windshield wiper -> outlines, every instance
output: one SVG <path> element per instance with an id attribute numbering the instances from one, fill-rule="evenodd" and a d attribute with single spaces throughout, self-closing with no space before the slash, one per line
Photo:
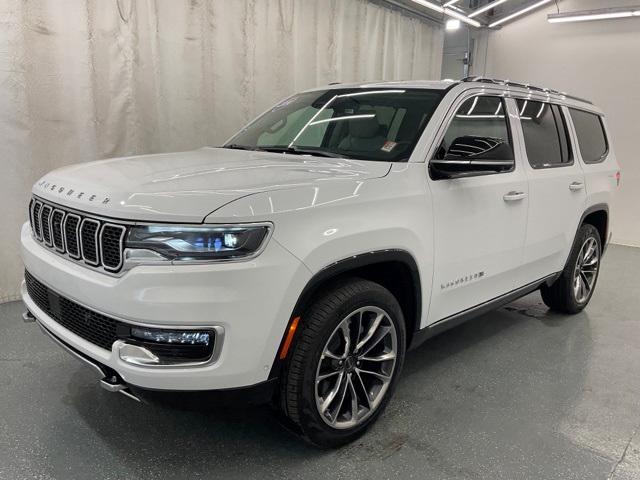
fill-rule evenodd
<path id="1" fill-rule="evenodd" d="M 222 148 L 232 149 L 243 150 L 254 151 L 257 149 L 256 148 L 244 145 L 238 144 L 229 144 L 222 146 Z"/>
<path id="2" fill-rule="evenodd" d="M 346 158 L 345 156 L 335 153 L 321 150 L 311 149 L 307 149 L 294 146 L 281 147 L 275 146 L 266 146 L 264 147 L 257 147 L 256 150 L 263 151 L 278 153 L 283 153 L 303 155 L 308 155 L 325 157 L 334 158 Z"/>

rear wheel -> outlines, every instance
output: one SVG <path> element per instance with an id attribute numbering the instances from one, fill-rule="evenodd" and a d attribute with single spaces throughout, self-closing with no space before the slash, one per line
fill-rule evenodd
<path id="1" fill-rule="evenodd" d="M 283 407 L 286 415 L 299 426 L 305 438 L 313 444 L 324 447 L 336 447 L 355 440 L 381 414 L 393 392 L 404 360 L 406 332 L 401 309 L 394 296 L 382 286 L 366 280 L 352 279 L 329 290 L 316 300 L 302 319 L 303 329 L 292 353 L 291 361 L 284 376 L 283 391 Z"/>
<path id="2" fill-rule="evenodd" d="M 584 224 L 579 230 L 566 266 L 561 275 L 551 286 L 543 285 L 541 291 L 543 301 L 551 309 L 565 313 L 576 313 L 584 309 L 589 302 L 594 292 L 599 272 L 601 252 L 601 240 L 598 230 L 590 224 Z"/>

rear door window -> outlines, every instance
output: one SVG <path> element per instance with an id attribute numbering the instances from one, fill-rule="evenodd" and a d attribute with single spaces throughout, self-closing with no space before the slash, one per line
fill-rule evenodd
<path id="1" fill-rule="evenodd" d="M 604 160 L 608 152 L 608 144 L 601 117 L 598 115 L 575 109 L 570 109 L 571 116 L 576 132 L 578 140 L 578 145 L 582 159 L 586 163 L 597 163 Z"/>
<path id="2" fill-rule="evenodd" d="M 523 131 L 528 161 L 533 168 L 545 168 L 569 165 L 573 162 L 567 127 L 561 109 L 558 105 L 542 102 L 527 100 L 517 100 L 519 114 Z"/>

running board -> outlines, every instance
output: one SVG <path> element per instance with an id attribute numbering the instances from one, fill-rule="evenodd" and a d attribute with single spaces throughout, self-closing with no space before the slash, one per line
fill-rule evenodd
<path id="1" fill-rule="evenodd" d="M 516 300 L 535 291 L 543 284 L 551 285 L 563 272 L 559 272 L 554 274 L 550 275 L 503 295 L 440 320 L 422 329 L 415 332 L 414 336 L 409 349 L 413 349 L 417 347 L 427 340 L 443 332 L 500 307 Z"/>

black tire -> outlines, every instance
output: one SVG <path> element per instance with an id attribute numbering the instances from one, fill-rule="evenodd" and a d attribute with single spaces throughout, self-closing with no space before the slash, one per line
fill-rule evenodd
<path id="1" fill-rule="evenodd" d="M 560 277 L 550 286 L 543 284 L 540 289 L 542 298 L 545 304 L 551 309 L 558 312 L 570 314 L 574 314 L 583 310 L 589 302 L 595 289 L 600 268 L 600 263 L 602 248 L 600 235 L 597 229 L 591 224 L 583 224 L 579 229 L 566 265 Z M 598 261 L 593 284 L 587 296 L 580 301 L 577 297 L 573 285 L 574 281 L 574 277 L 579 260 L 579 256 L 582 248 L 589 239 L 594 239 L 597 246 L 597 255 Z"/>
<path id="2" fill-rule="evenodd" d="M 301 319 L 302 330 L 298 332 L 290 359 L 282 378 L 281 391 L 281 408 L 290 421 L 296 424 L 305 440 L 316 446 L 324 448 L 335 448 L 351 442 L 361 436 L 372 423 L 381 415 L 393 393 L 402 368 L 406 347 L 406 329 L 402 311 L 395 297 L 386 289 L 377 283 L 357 278 L 352 278 L 334 285 L 320 293 L 306 310 Z M 352 428 L 340 429 L 331 427 L 321 416 L 316 401 L 316 376 L 321 356 L 331 337 L 343 320 L 356 310 L 371 306 L 384 310 L 394 326 L 397 339 L 397 347 L 396 360 L 388 387 L 377 407 L 359 424 Z"/>

